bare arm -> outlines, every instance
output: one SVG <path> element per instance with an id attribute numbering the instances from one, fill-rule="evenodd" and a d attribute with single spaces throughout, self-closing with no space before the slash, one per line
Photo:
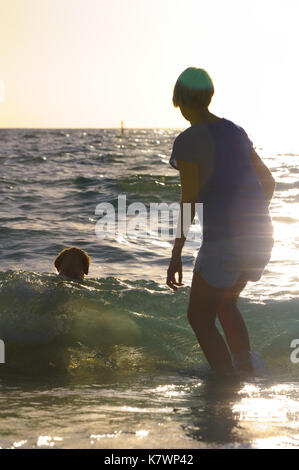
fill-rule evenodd
<path id="1" fill-rule="evenodd" d="M 195 203 L 199 188 L 200 183 L 199 180 L 198 165 L 192 162 L 178 161 L 178 165 L 180 173 L 181 187 L 181 193 L 180 212 L 178 222 L 177 236 L 175 240 L 172 252 L 172 256 L 167 273 L 167 284 L 172 290 L 177 290 L 177 286 L 182 286 L 182 269 L 181 254 L 187 235 L 187 229 L 184 217 L 184 204 L 191 203 L 191 218 L 189 217 L 190 213 L 185 204 L 185 209 L 188 213 L 186 218 L 189 218 L 190 226 L 193 221 L 195 214 Z M 176 273 L 178 273 L 178 282 L 175 277 Z"/>
<path id="2" fill-rule="evenodd" d="M 250 158 L 252 163 L 254 167 L 259 181 L 262 187 L 263 191 L 266 201 L 270 204 L 272 198 L 274 193 L 275 185 L 275 181 L 270 171 L 259 156 L 253 148 L 250 154 Z"/>
<path id="3" fill-rule="evenodd" d="M 195 214 L 195 203 L 198 193 L 200 185 L 200 180 L 198 170 L 198 165 L 192 162 L 178 161 L 178 165 L 180 173 L 181 188 L 181 192 L 180 211 L 178 222 L 180 225 L 180 232 L 179 230 L 181 236 L 175 239 L 174 250 L 180 253 L 186 239 L 187 233 L 184 233 L 184 223 L 183 225 L 184 218 L 189 219 L 191 225 L 193 221 Z M 188 213 L 184 216 L 184 206 L 186 213 L 188 210 L 186 204 L 191 204 L 191 221 Z M 186 226 L 185 229 L 186 232 Z"/>

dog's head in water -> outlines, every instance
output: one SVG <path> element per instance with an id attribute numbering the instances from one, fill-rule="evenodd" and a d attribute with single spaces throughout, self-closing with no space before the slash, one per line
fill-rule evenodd
<path id="1" fill-rule="evenodd" d="M 82 281 L 85 275 L 87 275 L 89 270 L 90 258 L 87 253 L 83 250 L 76 247 L 70 247 L 62 250 L 57 256 L 54 262 L 54 265 L 56 268 L 60 277 L 63 279 L 78 281 Z"/>

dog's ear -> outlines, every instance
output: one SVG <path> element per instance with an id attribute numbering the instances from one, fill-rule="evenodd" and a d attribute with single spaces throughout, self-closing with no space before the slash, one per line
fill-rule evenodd
<path id="1" fill-rule="evenodd" d="M 65 255 L 65 249 L 61 251 L 57 256 L 54 262 L 54 266 L 55 266 L 58 272 L 60 272 L 62 264 L 63 258 Z"/>
<path id="2" fill-rule="evenodd" d="M 82 250 L 82 259 L 83 273 L 87 275 L 89 270 L 90 258 L 86 252 Z"/>

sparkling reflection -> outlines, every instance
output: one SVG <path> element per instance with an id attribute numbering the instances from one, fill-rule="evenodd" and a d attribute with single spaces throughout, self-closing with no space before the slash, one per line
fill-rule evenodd
<path id="1" fill-rule="evenodd" d="M 52 438 L 51 436 L 44 436 L 42 435 L 38 437 L 37 443 L 37 447 L 54 447 L 56 442 L 59 442 L 63 440 L 61 437 L 58 437 L 56 436 Z"/>

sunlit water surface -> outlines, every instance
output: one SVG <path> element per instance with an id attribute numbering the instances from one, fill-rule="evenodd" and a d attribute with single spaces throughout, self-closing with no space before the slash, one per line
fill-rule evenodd
<path id="1" fill-rule="evenodd" d="M 291 360 L 291 342 L 299 336 L 298 309 L 299 185 L 298 179 L 299 157 L 295 151 L 286 153 L 258 148 L 259 153 L 271 170 L 277 182 L 276 192 L 271 207 L 276 239 L 271 260 L 260 283 L 250 283 L 242 295 L 240 306 L 248 325 L 252 346 L 268 365 L 269 375 L 265 377 L 263 370 L 254 377 L 242 377 L 238 380 L 221 380 L 211 376 L 186 319 L 186 311 L 194 258 L 200 244 L 199 225 L 194 225 L 190 233 L 197 236 L 187 241 L 183 254 L 185 286 L 175 293 L 168 291 L 165 281 L 173 237 L 161 237 L 152 230 L 135 232 L 128 237 L 121 233 L 103 239 L 97 236 L 95 228 L 99 218 L 95 208 L 101 203 L 111 203 L 117 212 L 120 195 L 126 196 L 126 207 L 138 202 L 149 211 L 151 202 L 171 204 L 180 200 L 179 174 L 168 165 L 172 144 L 179 130 L 167 129 L 127 130 L 123 136 L 116 129 L 97 130 L 0 130 L 1 177 L 0 181 L 1 207 L 0 337 L 5 342 L 6 364 L 0 364 L 0 447 L 5 448 L 249 448 L 295 448 L 299 445 L 298 416 L 298 364 Z M 52 261 L 63 247 L 75 245 L 87 250 L 92 260 L 86 284 L 80 285 L 68 282 L 58 287 Z"/>

